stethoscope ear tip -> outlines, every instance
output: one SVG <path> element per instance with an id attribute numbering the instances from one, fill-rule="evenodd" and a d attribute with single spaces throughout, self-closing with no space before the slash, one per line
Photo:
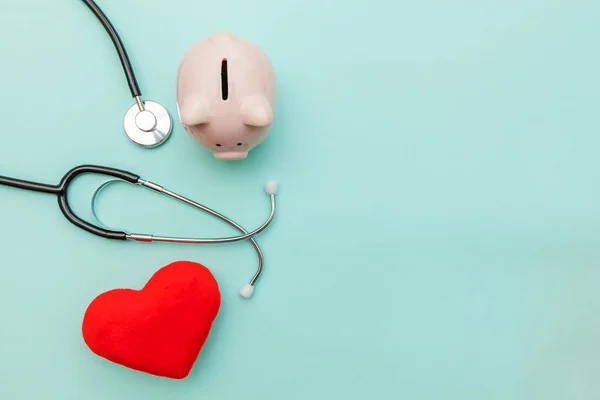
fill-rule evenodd
<path id="1" fill-rule="evenodd" d="M 254 290 L 254 286 L 251 285 L 251 284 L 247 284 L 240 290 L 240 294 L 243 298 L 248 299 L 249 299 L 252 297 Z"/>
<path id="2" fill-rule="evenodd" d="M 265 187 L 267 194 L 272 195 L 276 194 L 278 189 L 278 185 L 276 181 L 268 181 L 270 182 L 266 182 Z"/>

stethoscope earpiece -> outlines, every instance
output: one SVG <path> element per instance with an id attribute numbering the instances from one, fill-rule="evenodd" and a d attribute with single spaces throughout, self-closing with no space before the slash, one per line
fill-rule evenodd
<path id="1" fill-rule="evenodd" d="M 253 296 L 254 290 L 254 284 L 256 281 L 256 276 L 252 281 L 252 282 L 245 285 L 240 291 L 240 295 L 245 299 L 249 299 Z M 276 181 L 269 181 L 265 183 L 265 190 L 267 194 L 273 198 L 276 194 L 278 190 L 278 185 Z M 259 251 L 259 258 L 261 259 L 261 263 L 262 264 L 262 256 Z M 261 265 L 260 270 L 262 269 L 262 265 Z"/>
<path id="2" fill-rule="evenodd" d="M 265 190 L 268 195 L 274 195 L 277 193 L 278 189 L 278 185 L 276 181 L 269 181 L 265 183 Z"/>
<path id="3" fill-rule="evenodd" d="M 240 295 L 244 298 L 246 299 L 250 299 L 252 297 L 254 290 L 254 286 L 250 284 L 246 284 L 240 291 Z"/>

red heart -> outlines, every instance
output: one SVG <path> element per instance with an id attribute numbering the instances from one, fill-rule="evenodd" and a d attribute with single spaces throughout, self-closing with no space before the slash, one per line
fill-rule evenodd
<path id="1" fill-rule="evenodd" d="M 221 297 L 218 285 L 214 277 L 208 269 L 202 265 L 192 262 L 180 261 L 168 265 L 156 272 L 142 290 L 118 289 L 106 292 L 100 295 L 89 305 L 83 320 L 82 331 L 84 340 L 92 352 L 101 357 L 129 368 L 154 375 L 175 379 L 182 379 L 188 376 L 207 338 L 213 322 L 217 315 L 220 307 Z"/>

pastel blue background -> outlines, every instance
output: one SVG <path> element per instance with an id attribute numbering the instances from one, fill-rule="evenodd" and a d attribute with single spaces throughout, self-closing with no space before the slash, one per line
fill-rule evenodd
<path id="1" fill-rule="evenodd" d="M 341 0 L 99 1 L 124 39 L 146 98 L 161 101 L 176 117 L 175 80 L 179 59 L 193 42 L 215 31 L 230 31 L 260 45 L 270 55 L 277 72 L 279 93 L 277 121 L 269 138 L 243 162 L 221 163 L 193 142 L 177 122 L 171 139 L 162 147 L 146 151 L 129 142 L 121 128 L 123 113 L 132 103 L 118 58 L 102 27 L 79 0 L 5 0 L 0 10 L 0 110 L 0 174 L 53 183 L 76 164 L 95 163 L 129 170 L 216 208 L 248 228 L 257 227 L 269 212 L 262 185 L 269 178 L 280 181 L 279 213 L 273 226 L 258 238 L 266 257 L 265 272 L 252 301 L 242 300 L 236 292 L 254 273 L 255 257 L 248 243 L 209 247 L 111 242 L 80 231 L 63 219 L 53 197 L 1 187 L 0 398 L 8 400 L 133 399 L 303 399 L 588 400 L 600 398 L 600 31 L 600 2 L 593 0 L 448 0 L 347 2 Z M 159 267 L 181 258 L 209 265 L 222 287 L 223 307 L 191 376 L 183 381 L 166 380 L 131 371 L 92 355 L 81 339 L 81 319 L 89 302 L 99 293 L 117 287 L 141 287 Z M 140 189 L 123 185 L 109 189 L 99 204 L 107 223 L 138 232 L 183 235 L 231 235 L 234 231 L 197 212 Z M 102 178 L 78 178 L 72 194 L 75 209 L 90 219 L 89 198 Z"/>

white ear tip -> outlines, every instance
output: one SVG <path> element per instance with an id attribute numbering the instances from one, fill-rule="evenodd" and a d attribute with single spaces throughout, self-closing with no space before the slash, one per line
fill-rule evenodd
<path id="1" fill-rule="evenodd" d="M 267 194 L 272 195 L 277 193 L 278 187 L 278 186 L 277 182 L 273 181 L 270 181 L 265 184 L 265 187 Z"/>
<path id="2" fill-rule="evenodd" d="M 254 290 L 254 286 L 247 284 L 241 289 L 240 294 L 243 297 L 247 299 L 251 298 L 253 294 Z"/>

